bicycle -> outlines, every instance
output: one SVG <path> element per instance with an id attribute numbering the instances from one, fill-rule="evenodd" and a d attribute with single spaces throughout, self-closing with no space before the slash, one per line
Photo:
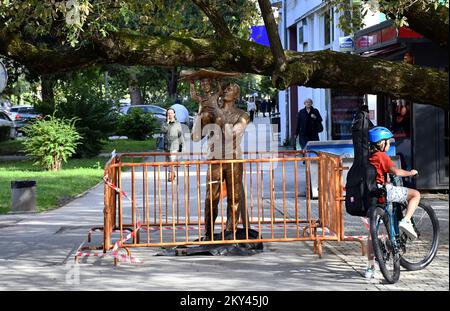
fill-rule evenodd
<path id="1" fill-rule="evenodd" d="M 369 212 L 370 232 L 375 258 L 384 277 L 388 283 L 393 284 L 399 280 L 400 274 L 400 266 L 410 271 L 423 269 L 430 264 L 436 255 L 439 243 L 439 222 L 433 209 L 428 205 L 424 203 L 420 203 L 411 220 L 418 237 L 413 240 L 399 230 L 399 221 L 403 218 L 403 214 L 407 207 L 406 204 L 393 203 L 387 202 L 384 203 L 379 201 Z M 393 185 L 401 185 L 401 178 L 394 177 Z"/>

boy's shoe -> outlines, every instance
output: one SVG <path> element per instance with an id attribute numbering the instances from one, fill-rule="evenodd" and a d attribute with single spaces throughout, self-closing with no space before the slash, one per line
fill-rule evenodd
<path id="1" fill-rule="evenodd" d="M 365 274 L 364 275 L 367 280 L 370 280 L 375 278 L 375 268 L 373 267 L 367 267 L 365 271 Z"/>
<path id="2" fill-rule="evenodd" d="M 399 223 L 399 229 L 407 235 L 408 235 L 408 237 L 412 239 L 416 239 L 417 238 L 417 234 L 415 231 L 415 230 L 412 225 L 411 221 L 408 221 L 404 219 L 402 219 Z"/>

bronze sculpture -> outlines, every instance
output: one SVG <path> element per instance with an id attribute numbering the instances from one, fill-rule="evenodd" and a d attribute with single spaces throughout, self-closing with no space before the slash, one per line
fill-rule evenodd
<path id="1" fill-rule="evenodd" d="M 201 139 L 201 134 L 205 126 L 210 124 L 214 125 L 211 129 L 216 129 L 211 131 L 206 131 L 208 138 L 208 160 L 229 159 L 240 159 L 242 156 L 242 151 L 240 145 L 245 129 L 249 122 L 249 115 L 244 111 L 235 107 L 235 101 L 240 97 L 240 87 L 235 83 L 229 83 L 223 91 L 223 105 L 220 109 L 218 103 L 202 101 L 199 102 L 199 112 L 193 126 L 193 140 L 197 141 Z M 218 206 L 220 199 L 220 191 L 222 179 L 225 181 L 227 192 L 227 214 L 226 231 L 231 232 L 236 232 L 239 217 L 245 219 L 245 193 L 243 185 L 243 163 L 223 163 L 221 164 L 211 164 L 207 173 L 207 185 L 205 203 L 205 240 L 211 240 L 214 233 L 213 231 L 214 225 L 218 212 Z M 203 103 L 207 103 L 208 109 L 204 109 Z M 211 118 L 211 116 L 216 116 L 216 118 Z"/>

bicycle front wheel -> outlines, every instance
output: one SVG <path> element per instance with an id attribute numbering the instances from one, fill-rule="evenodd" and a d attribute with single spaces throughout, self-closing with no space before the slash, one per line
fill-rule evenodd
<path id="1" fill-rule="evenodd" d="M 410 271 L 419 270 L 424 268 L 430 264 L 434 258 L 437 252 L 439 241 L 439 223 L 436 215 L 433 209 L 428 204 L 420 203 L 412 218 L 412 222 L 419 238 L 412 240 L 403 235 L 405 245 L 403 251 L 400 261 L 401 266 Z"/>
<path id="2" fill-rule="evenodd" d="M 386 281 L 392 284 L 398 281 L 400 274 L 400 265 L 399 254 L 394 245 L 392 244 L 389 218 L 384 209 L 380 207 L 376 206 L 370 209 L 370 231 L 372 242 L 375 258 L 377 261 L 380 269 Z"/>

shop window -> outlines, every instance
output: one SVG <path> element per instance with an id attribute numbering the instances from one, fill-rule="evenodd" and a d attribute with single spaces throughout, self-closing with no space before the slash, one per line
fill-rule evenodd
<path id="1" fill-rule="evenodd" d="M 331 129 L 332 127 L 331 134 L 333 140 L 346 140 L 352 138 L 351 133 L 351 126 L 353 118 L 355 114 L 359 109 L 364 102 L 364 96 L 356 93 L 347 92 L 339 90 L 331 90 Z"/>
<path id="2" fill-rule="evenodd" d="M 411 102 L 401 99 L 398 100 L 394 100 L 391 102 L 392 108 L 392 124 L 391 128 L 395 138 L 411 138 Z"/>
<path id="3" fill-rule="evenodd" d="M 388 101 L 387 111 L 387 117 L 385 126 L 391 130 L 394 136 L 396 147 L 396 153 L 400 158 L 401 168 L 409 170 L 412 168 L 412 160 L 411 141 L 412 143 L 411 134 L 411 114 L 412 102 L 402 99 L 395 99 Z"/>

